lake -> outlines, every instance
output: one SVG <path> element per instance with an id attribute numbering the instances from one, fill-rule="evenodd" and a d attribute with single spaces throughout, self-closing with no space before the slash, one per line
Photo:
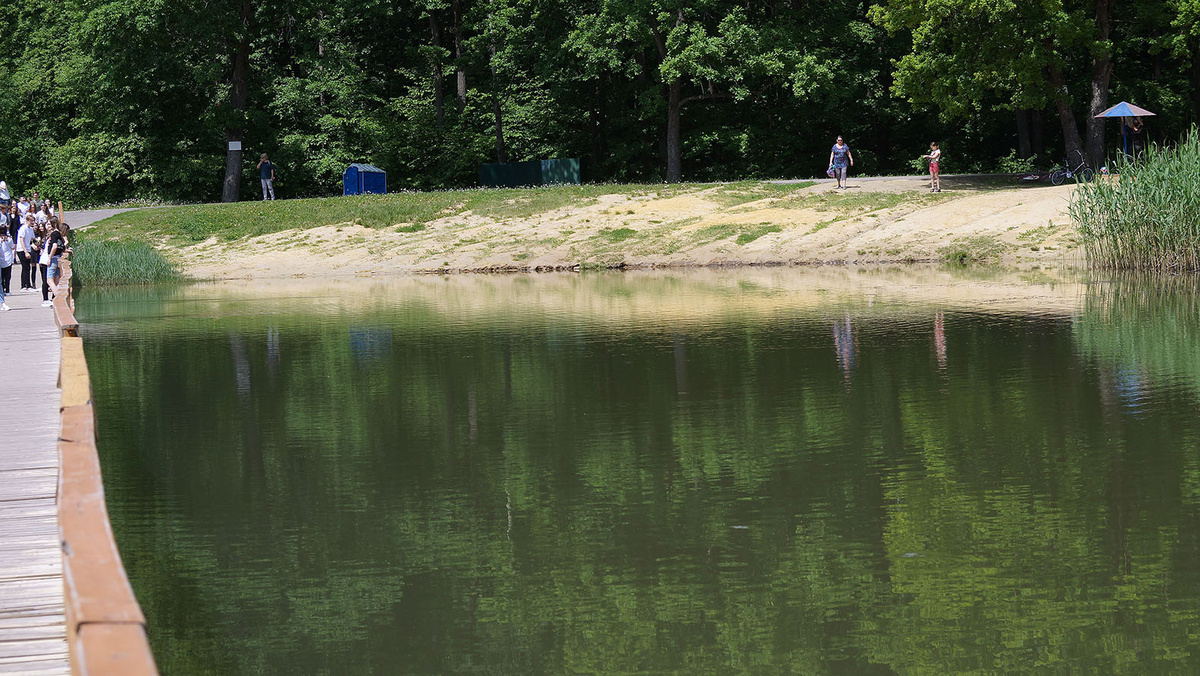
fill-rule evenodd
<path id="1" fill-rule="evenodd" d="M 81 290 L 77 307 L 94 386 L 100 451 L 114 530 L 163 674 L 739 674 L 1200 673 L 1200 305 L 1195 278 L 1129 279 L 1079 271 L 838 268 L 230 282 L 162 288 Z"/>

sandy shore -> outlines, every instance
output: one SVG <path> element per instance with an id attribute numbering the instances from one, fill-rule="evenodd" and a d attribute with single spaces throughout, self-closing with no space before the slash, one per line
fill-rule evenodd
<path id="1" fill-rule="evenodd" d="M 554 210 L 518 220 L 496 220 L 467 213 L 435 221 L 414 232 L 398 228 L 371 229 L 351 223 L 301 230 L 287 230 L 231 244 L 212 239 L 189 247 L 158 243 L 193 278 L 216 279 L 393 275 L 403 273 L 560 270 L 574 268 L 639 268 L 716 266 L 845 264 L 938 261 L 951 257 L 979 258 L 1011 264 L 1081 263 L 1083 258 L 1067 213 L 1072 186 L 994 186 L 946 176 L 941 194 L 929 195 L 927 180 L 904 178 L 852 182 L 850 189 L 835 195 L 830 185 L 818 184 L 783 198 L 771 197 L 736 204 L 716 187 L 669 198 L 632 194 L 606 195 L 590 203 Z"/>

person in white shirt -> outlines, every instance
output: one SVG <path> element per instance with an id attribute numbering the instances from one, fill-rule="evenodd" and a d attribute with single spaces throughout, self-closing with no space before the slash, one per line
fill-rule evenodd
<path id="1" fill-rule="evenodd" d="M 22 217 L 22 222 L 24 222 L 24 218 L 30 210 L 31 206 L 26 196 L 21 196 L 18 202 L 18 209 Z"/>
<path id="2" fill-rule="evenodd" d="M 0 231 L 0 311 L 7 311 L 7 306 L 4 302 L 4 297 L 10 293 L 10 285 L 12 268 L 15 258 L 15 246 L 7 230 Z"/>
<path id="3" fill-rule="evenodd" d="M 7 206 L 11 201 L 11 196 L 10 191 L 5 181 L 0 180 L 0 205 Z"/>
<path id="4" fill-rule="evenodd" d="M 17 257 L 21 264 L 21 291 L 34 289 L 30 274 L 32 265 L 37 263 L 32 257 L 33 253 L 32 245 L 35 237 L 34 229 L 31 222 L 24 222 L 19 229 L 16 245 L 16 251 Z"/>

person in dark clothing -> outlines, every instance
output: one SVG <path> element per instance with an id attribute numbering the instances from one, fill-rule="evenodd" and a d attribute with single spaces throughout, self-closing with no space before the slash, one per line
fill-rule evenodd
<path id="1" fill-rule="evenodd" d="M 10 234 L 12 241 L 16 242 L 21 223 L 19 212 L 15 203 L 11 203 L 2 214 L 6 220 L 7 228 Z"/>
<path id="2" fill-rule="evenodd" d="M 1129 135 L 1131 143 L 1132 153 L 1135 160 L 1140 159 L 1144 153 L 1145 143 L 1145 129 L 1141 117 L 1134 117 L 1130 125 Z"/>
<path id="3" fill-rule="evenodd" d="M 58 267 L 59 260 L 65 248 L 65 238 L 55 219 L 49 223 L 49 231 L 43 242 L 44 250 L 49 253 L 49 260 L 47 264 L 39 264 L 42 274 L 42 284 L 43 306 L 48 307 L 52 305 L 51 294 L 51 279 L 53 279 L 55 288 L 57 287 Z"/>
<path id="4" fill-rule="evenodd" d="M 273 185 L 275 177 L 275 167 L 269 160 L 267 154 L 263 153 L 257 166 L 260 171 L 260 178 L 263 196 L 263 201 L 267 200 L 269 194 L 269 199 L 275 201 L 275 195 Z"/>

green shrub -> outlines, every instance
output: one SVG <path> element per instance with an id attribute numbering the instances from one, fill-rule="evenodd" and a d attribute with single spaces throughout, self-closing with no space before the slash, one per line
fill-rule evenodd
<path id="1" fill-rule="evenodd" d="M 1141 161 L 1135 162 L 1119 159 L 1109 165 L 1116 173 L 1109 179 L 1078 185 L 1070 206 L 1070 213 L 1078 228 L 1090 262 L 1096 266 L 1125 269 L 1172 270 L 1200 270 L 1200 138 L 1194 128 L 1177 147 L 1149 147 Z"/>
<path id="2" fill-rule="evenodd" d="M 995 166 L 995 173 L 1008 174 L 1027 174 L 1036 171 L 1036 155 L 1024 159 L 1017 157 L 1017 152 L 1015 149 L 1006 156 L 997 158 Z"/>
<path id="3" fill-rule="evenodd" d="M 76 237 L 73 243 L 72 267 L 73 281 L 83 285 L 106 285 L 143 284 L 176 281 L 181 277 L 177 267 L 147 243 L 139 241 L 90 240 Z"/>

